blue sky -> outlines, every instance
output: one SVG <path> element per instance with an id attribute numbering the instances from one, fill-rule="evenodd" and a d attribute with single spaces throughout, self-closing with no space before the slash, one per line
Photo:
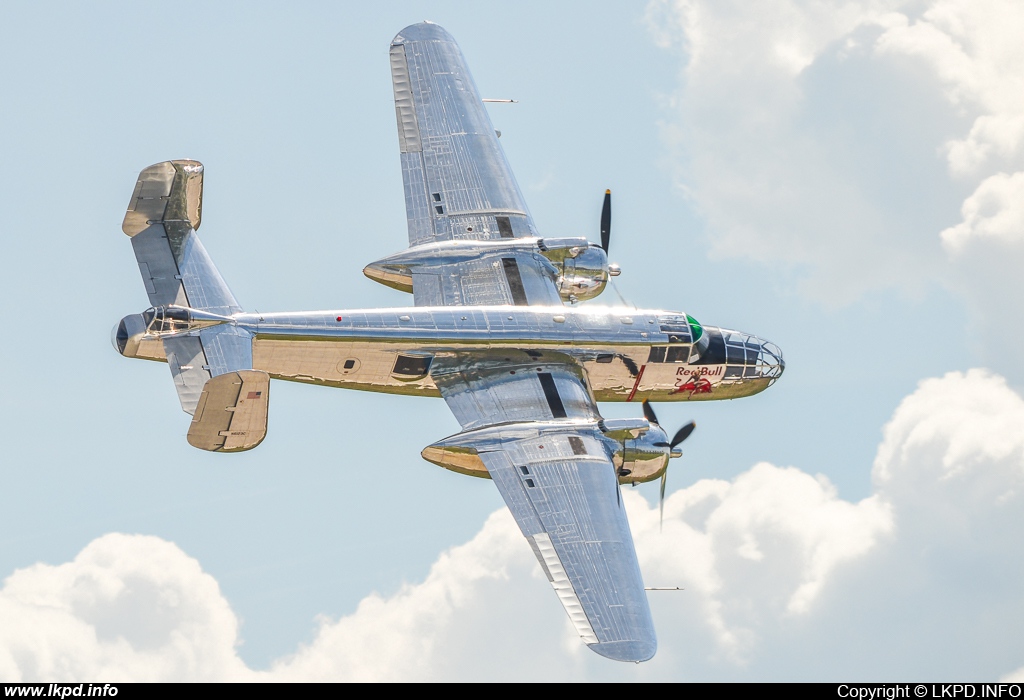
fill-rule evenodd
<path id="1" fill-rule="evenodd" d="M 327 4 L 25 5 L 0 9 L 1 155 L 7 258 L 2 284 L 5 323 L 0 533 L 0 678 L 61 680 L 77 678 L 654 679 L 1000 678 L 1024 666 L 1024 650 L 1007 628 L 1022 621 L 1020 547 L 1024 405 L 1020 396 L 1019 268 L 1024 250 L 1024 57 L 1017 45 L 1024 16 L 1011 2 L 765 2 L 666 1 L 572 5 L 393 2 L 379 8 Z M 544 235 L 596 235 L 602 191 L 615 192 L 613 258 L 624 268 L 617 288 L 632 304 L 687 311 L 706 323 L 740 328 L 777 342 L 787 355 L 786 376 L 769 392 L 744 401 L 658 408 L 667 425 L 695 419 L 699 427 L 670 474 L 665 533 L 656 532 L 656 487 L 631 489 L 627 499 L 647 582 L 688 588 L 652 601 L 662 647 L 655 661 L 636 667 L 608 663 L 579 644 L 491 484 L 449 473 L 419 459 L 419 450 L 459 428 L 441 400 L 394 397 L 274 383 L 269 438 L 254 452 L 226 457 L 193 450 L 165 366 L 121 359 L 109 345 L 110 326 L 147 305 L 129 244 L 119 228 L 138 171 L 156 161 L 188 157 L 206 164 L 202 240 L 243 306 L 264 311 L 402 305 L 410 299 L 362 277 L 362 266 L 406 246 L 405 224 L 387 49 L 396 31 L 423 18 L 439 22 L 458 39 L 483 93 L 520 102 L 489 107 L 511 164 Z M 605 404 L 606 416 L 635 415 L 635 406 Z"/>

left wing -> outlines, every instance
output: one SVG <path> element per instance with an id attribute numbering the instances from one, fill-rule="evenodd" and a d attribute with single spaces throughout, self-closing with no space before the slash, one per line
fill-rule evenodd
<path id="1" fill-rule="evenodd" d="M 537 235 L 536 230 L 465 60 L 455 40 L 444 28 L 427 21 L 404 28 L 392 41 L 390 56 L 408 220 L 410 246 L 452 239 L 498 239 Z"/>
<path id="2" fill-rule="evenodd" d="M 433 244 L 466 241 L 514 242 L 518 238 L 536 238 L 537 231 L 461 51 L 449 32 L 434 23 L 424 22 L 404 28 L 392 41 L 390 57 L 411 251 Z M 498 254 L 464 261 L 439 255 L 431 265 L 419 265 L 411 277 L 416 306 L 462 305 L 561 305 L 553 267 L 542 255 L 523 249 L 508 248 Z"/>
<path id="3" fill-rule="evenodd" d="M 554 353 L 534 359 L 524 354 L 518 359 L 500 356 L 436 358 L 432 377 L 465 431 L 449 440 L 473 445 L 529 543 L 582 640 L 596 652 L 614 660 L 643 661 L 653 657 L 656 647 L 654 628 L 614 466 L 601 437 L 598 414 L 581 367 L 566 356 Z"/>

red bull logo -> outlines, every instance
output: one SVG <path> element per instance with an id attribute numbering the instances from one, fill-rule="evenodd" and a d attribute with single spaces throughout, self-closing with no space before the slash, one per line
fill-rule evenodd
<path id="1" fill-rule="evenodd" d="M 709 379 L 704 377 L 690 376 L 685 379 L 677 379 L 677 383 L 676 387 L 670 394 L 688 393 L 691 397 L 695 394 L 708 394 L 712 393 L 712 385 Z"/>
<path id="2" fill-rule="evenodd" d="M 692 368 L 686 367 L 681 367 L 677 369 L 677 377 L 680 376 L 707 377 L 722 376 L 724 369 L 721 365 L 713 368 L 705 367 L 696 367 Z"/>

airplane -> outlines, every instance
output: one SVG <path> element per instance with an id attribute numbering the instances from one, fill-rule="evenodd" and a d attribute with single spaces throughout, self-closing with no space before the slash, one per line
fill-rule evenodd
<path id="1" fill-rule="evenodd" d="M 113 329 L 112 342 L 122 356 L 168 363 L 183 411 L 193 415 L 186 440 L 201 450 L 230 453 L 254 449 L 266 437 L 271 379 L 403 395 L 442 397 L 463 429 L 422 449 L 423 459 L 455 472 L 493 480 L 584 644 L 604 658 L 641 663 L 655 656 L 656 634 L 619 486 L 661 479 L 662 509 L 668 463 L 694 427 L 687 423 L 670 438 L 649 402 L 735 399 L 760 393 L 780 378 L 785 366 L 779 347 L 753 335 L 701 323 L 682 312 L 581 304 L 600 295 L 620 269 L 608 261 L 611 224 L 610 191 L 604 197 L 599 245 L 583 237 L 542 236 L 529 213 L 463 55 L 452 36 L 437 24 L 425 22 L 404 28 L 389 48 L 410 247 L 365 266 L 366 277 L 412 295 L 411 307 L 249 314 L 238 304 L 196 235 L 202 215 L 203 165 L 193 160 L 171 160 L 146 167 L 140 174 L 121 228 L 131 241 L 150 302 L 149 310 L 124 317 Z M 598 409 L 601 401 L 642 402 L 642 419 L 605 419 Z"/>

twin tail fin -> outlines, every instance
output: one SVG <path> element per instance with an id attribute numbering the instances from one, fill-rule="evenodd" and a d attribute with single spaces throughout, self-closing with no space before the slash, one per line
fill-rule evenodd
<path id="1" fill-rule="evenodd" d="M 140 173 L 121 228 L 130 237 L 151 307 L 150 311 L 125 318 L 115 330 L 114 345 L 123 355 L 156 358 L 151 349 L 155 341 L 160 342 L 183 410 L 193 416 L 187 439 L 194 446 L 208 451 L 239 452 L 256 447 L 266 435 L 269 374 L 252 369 L 252 334 L 234 324 L 231 317 L 242 310 L 195 233 L 201 224 L 204 165 L 194 160 L 172 160 L 149 166 Z"/>

